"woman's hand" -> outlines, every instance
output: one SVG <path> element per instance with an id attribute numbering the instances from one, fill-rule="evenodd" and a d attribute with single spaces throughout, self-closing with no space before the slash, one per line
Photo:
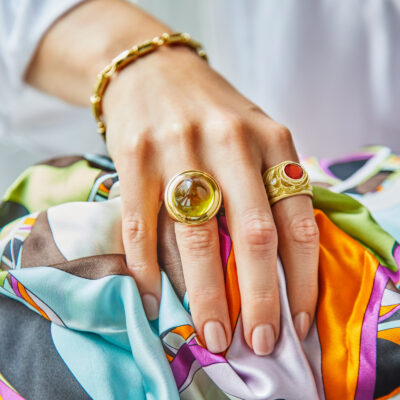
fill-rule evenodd
<path id="1" fill-rule="evenodd" d="M 289 300 L 295 326 L 301 341 L 306 335 L 314 316 L 317 294 L 318 230 L 314 219 L 311 199 L 306 196 L 296 196 L 279 201 L 270 208 L 262 179 L 262 171 L 285 160 L 299 161 L 289 130 L 272 120 L 253 104 L 241 95 L 192 51 L 183 47 L 168 48 L 164 47 L 128 66 L 113 79 L 106 91 L 103 101 L 103 108 L 107 126 L 107 146 L 119 173 L 123 211 L 123 237 L 128 266 L 139 288 L 147 315 L 152 319 L 156 318 L 161 294 L 160 275 L 157 259 L 157 218 L 167 182 L 177 173 L 190 169 L 204 170 L 214 176 L 221 186 L 228 225 L 234 246 L 241 297 L 244 334 L 247 344 L 259 355 L 270 354 L 279 335 L 280 323 L 279 294 L 277 274 L 277 254 L 278 248 L 284 266 Z M 222 352 L 229 346 L 232 334 L 230 325 L 220 253 L 216 218 L 202 225 L 192 226 L 175 223 L 175 231 L 194 323 L 201 338 L 211 352 Z"/>
<path id="2" fill-rule="evenodd" d="M 164 47 L 128 66 L 111 81 L 104 96 L 103 105 L 107 126 L 107 145 L 119 172 L 123 207 L 123 234 L 128 266 L 140 290 L 149 318 L 156 318 L 161 294 L 159 269 L 157 263 L 157 217 L 166 184 L 173 175 L 186 169 L 200 169 L 211 173 L 221 185 L 228 224 L 235 252 L 242 306 L 242 316 L 245 339 L 257 354 L 270 354 L 279 335 L 279 298 L 277 276 L 277 252 L 278 248 L 283 262 L 287 280 L 287 290 L 295 326 L 301 339 L 305 337 L 314 315 L 317 293 L 318 237 L 310 197 L 297 196 L 281 200 L 270 208 L 262 179 L 263 170 L 286 160 L 297 161 L 297 155 L 288 129 L 272 120 L 235 90 L 192 51 L 183 47 L 168 48 Z M 55 21 L 44 36 L 26 73 L 26 81 L 37 88 L 78 105 L 87 105 L 96 75 L 111 59 L 122 51 L 168 30 L 166 26 L 133 5 L 121 0 L 95 0 L 81 3 Z M 231 339 L 231 333 L 218 240 L 216 218 L 200 226 L 174 225 L 195 327 L 211 352 L 219 352 L 226 349 Z"/>

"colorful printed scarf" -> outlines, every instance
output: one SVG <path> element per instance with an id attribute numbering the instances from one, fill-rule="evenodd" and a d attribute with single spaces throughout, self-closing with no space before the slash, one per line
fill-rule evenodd
<path id="1" fill-rule="evenodd" d="M 232 344 L 224 354 L 210 354 L 198 340 L 192 323 L 181 270 L 162 271 L 162 294 L 159 319 L 150 323 L 146 318 L 134 280 L 127 273 L 121 237 L 121 213 L 117 174 L 109 158 L 92 155 L 58 158 L 28 168 L 7 191 L 0 206 L 0 372 L 0 399 L 238 399 L 388 399 L 400 394 L 400 293 L 396 288 L 400 288 L 400 248 L 396 241 L 400 241 L 400 158 L 384 147 L 364 148 L 359 154 L 334 162 L 309 158 L 302 160 L 313 182 L 315 215 L 320 231 L 319 297 L 315 322 L 307 338 L 302 344 L 298 341 L 292 322 L 286 294 L 284 272 L 278 264 L 281 307 L 281 333 L 273 355 L 258 357 L 246 346 L 241 328 L 240 301 L 234 255 L 224 215 L 218 217 L 221 249 L 231 321 L 234 332 Z"/>

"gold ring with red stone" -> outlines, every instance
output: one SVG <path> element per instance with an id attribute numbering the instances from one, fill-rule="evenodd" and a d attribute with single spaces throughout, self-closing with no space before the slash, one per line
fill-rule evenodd
<path id="1" fill-rule="evenodd" d="M 304 195 L 313 196 L 312 189 L 308 174 L 300 164 L 292 161 L 285 161 L 266 170 L 263 175 L 263 179 L 268 195 L 269 201 L 271 205 L 285 198 L 297 195 Z"/>
<path id="2" fill-rule="evenodd" d="M 175 175 L 168 183 L 165 190 L 165 205 L 170 217 L 176 221 L 186 224 L 201 224 L 209 220 L 215 216 L 221 207 L 222 199 L 222 195 L 220 187 L 216 180 L 209 174 L 203 171 L 197 170 L 188 170 Z"/>

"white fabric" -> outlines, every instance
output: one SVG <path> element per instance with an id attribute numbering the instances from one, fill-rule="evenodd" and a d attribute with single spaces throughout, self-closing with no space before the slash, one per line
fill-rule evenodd
<path id="1" fill-rule="evenodd" d="M 104 152 L 105 148 L 95 130 L 95 125 L 87 109 L 71 106 L 58 99 L 39 92 L 25 84 L 23 78 L 27 67 L 43 35 L 59 16 L 83 0 L 0 0 L 0 193 L 2 194 L 9 185 L 25 168 L 34 163 L 60 154 L 90 152 Z"/>
<path id="2" fill-rule="evenodd" d="M 299 151 L 303 154 L 330 156 L 355 150 L 364 144 L 379 143 L 400 151 L 399 113 L 400 93 L 400 0 L 142 0 L 136 2 L 178 30 L 188 31 L 205 44 L 213 66 L 230 80 L 239 90 L 264 109 L 274 118 L 287 125 L 292 131 Z M 97 135 L 89 110 L 73 107 L 29 88 L 23 83 L 22 76 L 41 37 L 56 18 L 81 0 L 0 0 L 0 192 L 26 166 L 43 158 L 63 153 L 104 150 Z"/>

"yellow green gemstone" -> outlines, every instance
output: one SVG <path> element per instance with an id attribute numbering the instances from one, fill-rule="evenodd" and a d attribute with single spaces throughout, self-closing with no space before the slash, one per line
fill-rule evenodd
<path id="1" fill-rule="evenodd" d="M 173 201 L 178 212 L 190 217 L 200 217 L 208 211 L 214 199 L 214 191 L 212 186 L 202 177 L 185 177 L 175 188 Z"/>

